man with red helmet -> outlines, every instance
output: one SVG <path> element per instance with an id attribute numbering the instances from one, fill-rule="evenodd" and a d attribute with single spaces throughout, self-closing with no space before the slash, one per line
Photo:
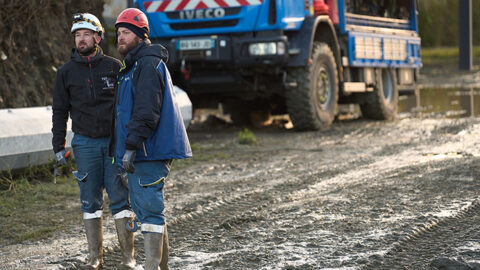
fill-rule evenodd
<path id="1" fill-rule="evenodd" d="M 103 37 L 104 29 L 96 16 L 88 13 L 74 14 L 71 32 L 74 39 L 75 47 L 72 51 L 70 60 L 59 68 L 56 76 L 53 97 L 52 131 L 53 135 L 52 144 L 59 165 L 66 165 L 65 154 L 65 142 L 67 122 L 69 115 L 71 117 L 74 136 L 71 143 L 75 157 L 77 169 L 74 174 L 77 179 L 80 190 L 80 197 L 88 245 L 89 255 L 88 262 L 80 269 L 98 269 L 102 267 L 103 261 L 103 250 L 102 246 L 103 238 L 102 215 L 103 211 L 103 190 L 106 189 L 110 200 L 109 209 L 113 215 L 122 253 L 121 269 L 133 269 L 135 262 L 133 255 L 133 234 L 126 229 L 126 223 L 134 218 L 128 199 L 128 190 L 121 181 L 118 168 L 112 164 L 112 159 L 108 153 L 111 119 L 114 106 L 114 100 L 118 74 L 121 64 L 117 59 L 104 55 L 99 44 Z"/>
<path id="2" fill-rule="evenodd" d="M 117 35 L 117 49 L 124 57 L 124 65 L 120 71 L 116 101 L 114 130 L 115 138 L 112 138 L 111 150 L 115 149 L 115 163 L 128 173 L 129 196 L 132 208 L 141 224 L 141 230 L 144 237 L 144 242 L 146 259 L 145 270 L 157 270 L 159 266 L 163 270 L 169 269 L 168 262 L 168 237 L 164 213 L 164 200 L 163 195 L 164 183 L 169 173 L 172 160 L 188 158 L 192 155 L 190 146 L 179 108 L 176 102 L 173 85 L 166 64 L 168 54 L 167 50 L 160 45 L 151 43 L 148 38 L 149 28 L 146 15 L 138 9 L 130 8 L 120 13 L 115 24 Z"/>

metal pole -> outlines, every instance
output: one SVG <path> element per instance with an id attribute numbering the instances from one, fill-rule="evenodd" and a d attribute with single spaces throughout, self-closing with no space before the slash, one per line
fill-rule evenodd
<path id="1" fill-rule="evenodd" d="M 474 89 L 472 86 L 470 89 L 470 103 L 471 117 L 475 117 L 474 102 Z"/>
<path id="2" fill-rule="evenodd" d="M 459 36 L 459 69 L 468 71 L 472 70 L 472 16 L 472 0 L 459 0 Z"/>

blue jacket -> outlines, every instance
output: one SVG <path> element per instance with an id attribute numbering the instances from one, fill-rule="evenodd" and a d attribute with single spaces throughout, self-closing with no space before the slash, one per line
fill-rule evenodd
<path id="1" fill-rule="evenodd" d="M 135 162 L 155 160 L 180 159 L 191 157 L 192 153 L 187 135 L 179 108 L 175 100 L 175 95 L 169 72 L 165 64 L 168 58 L 168 52 L 163 46 L 151 44 L 148 38 L 130 52 L 125 58 L 124 67 L 120 70 L 115 110 L 116 114 L 115 133 L 112 139 L 115 144 L 115 161 L 119 166 L 126 149 L 137 150 Z"/>

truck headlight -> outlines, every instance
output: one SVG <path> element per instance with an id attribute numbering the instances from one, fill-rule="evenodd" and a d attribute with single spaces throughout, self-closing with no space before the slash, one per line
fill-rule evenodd
<path id="1" fill-rule="evenodd" d="M 286 52 L 286 46 L 284 42 L 277 42 L 277 54 L 280 55 L 284 55 Z"/>
<path id="2" fill-rule="evenodd" d="M 254 55 L 258 56 L 265 55 L 273 55 L 277 54 L 277 44 L 274 42 L 270 42 L 266 43 L 253 43 L 249 45 L 249 51 L 250 55 Z"/>

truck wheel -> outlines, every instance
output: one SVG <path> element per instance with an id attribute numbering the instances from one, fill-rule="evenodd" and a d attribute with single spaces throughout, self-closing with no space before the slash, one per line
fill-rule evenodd
<path id="1" fill-rule="evenodd" d="M 377 72 L 377 81 L 373 92 L 365 94 L 365 99 L 360 105 L 361 111 L 364 118 L 379 120 L 393 120 L 397 114 L 398 106 L 398 97 L 397 80 L 395 70 L 391 69 L 379 69 Z"/>
<path id="2" fill-rule="evenodd" d="M 337 68 L 333 53 L 327 44 L 322 42 L 314 42 L 312 50 L 312 63 L 307 66 L 296 68 L 289 70 L 289 81 L 297 81 L 297 88 L 287 90 L 286 95 L 287 110 L 296 130 L 316 130 L 327 127 L 332 123 L 337 109 L 338 95 L 338 79 Z"/>

